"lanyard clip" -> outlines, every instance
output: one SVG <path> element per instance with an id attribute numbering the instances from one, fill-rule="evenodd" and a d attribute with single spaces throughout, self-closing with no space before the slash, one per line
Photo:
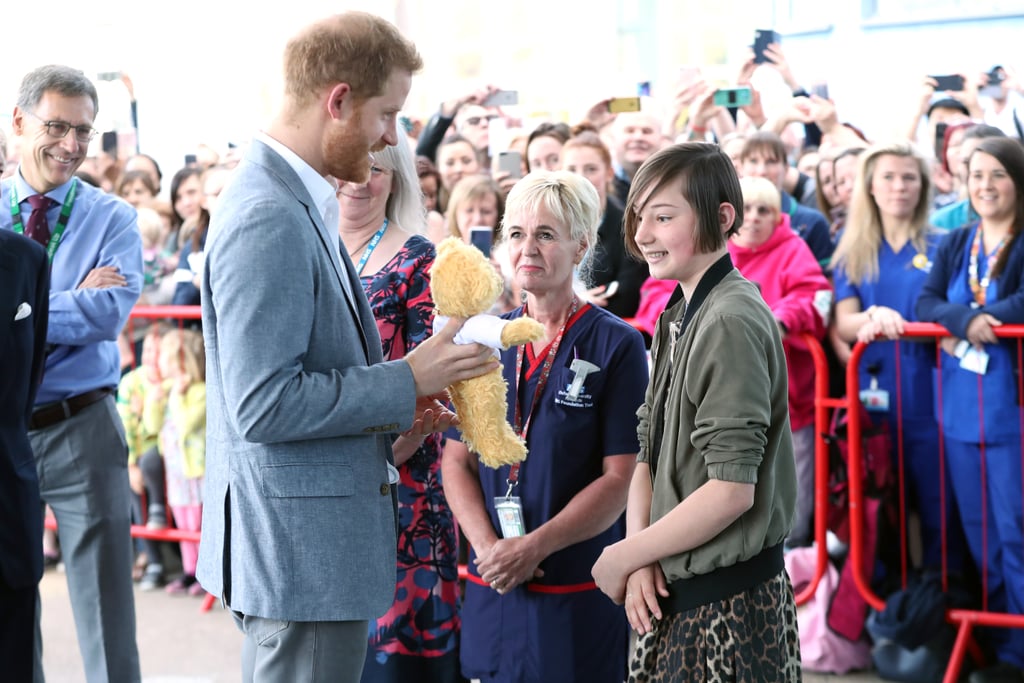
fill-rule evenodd
<path id="1" fill-rule="evenodd" d="M 506 500 L 510 499 L 512 492 L 514 488 L 518 482 L 507 478 L 506 483 L 508 484 L 508 488 L 505 496 Z"/>

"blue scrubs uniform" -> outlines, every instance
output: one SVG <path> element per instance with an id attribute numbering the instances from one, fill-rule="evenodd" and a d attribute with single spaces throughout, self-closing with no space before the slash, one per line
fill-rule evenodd
<path id="1" fill-rule="evenodd" d="M 592 585 L 591 569 L 604 547 L 625 537 L 624 515 L 612 527 L 595 537 L 554 553 L 539 564 L 545 576 L 502 595 L 480 584 L 471 554 L 463 613 L 461 656 L 463 675 L 489 683 L 544 683 L 552 681 L 620 682 L 625 679 L 629 629 L 623 611 Z M 638 453 L 636 410 L 643 402 L 649 374 L 642 336 L 630 326 L 601 308 L 584 306 L 566 330 L 546 384 L 530 420 L 527 444 L 529 451 L 513 494 L 521 497 L 526 531 L 534 530 L 560 512 L 575 495 L 601 475 L 604 456 Z M 523 382 L 516 379 L 516 348 L 502 352 L 505 379 L 508 385 L 509 420 L 512 424 L 517 386 L 524 422 L 530 409 L 546 352 L 537 358 L 525 353 Z M 479 466 L 484 501 L 495 529 L 500 531 L 493 498 L 506 495 L 509 467 L 495 469 Z M 571 366 L 577 358 L 601 368 L 587 375 L 575 399 L 569 391 L 576 373 Z M 520 317 L 521 309 L 504 317 Z"/>
<path id="2" fill-rule="evenodd" d="M 941 366 L 943 431 L 951 478 L 969 547 L 978 567 L 987 566 L 987 611 L 1024 614 L 1024 523 L 1022 519 L 1021 412 L 1018 401 L 1015 367 L 1016 339 L 988 345 L 983 348 L 990 358 L 984 376 L 960 367 L 960 360 L 943 353 Z M 1012 273 L 1019 277 L 1024 256 L 1024 242 L 1018 237 L 1002 274 L 987 285 L 984 311 L 991 310 L 992 315 L 1007 324 L 1024 322 L 1024 277 L 1015 284 L 1009 282 Z M 969 250 L 979 226 L 973 225 L 966 236 L 951 232 L 939 253 L 940 259 L 956 245 L 958 253 L 947 253 L 950 275 L 945 289 L 946 301 L 962 311 L 977 307 L 968 279 Z M 1024 629 L 992 629 L 989 634 L 998 658 L 1024 668 Z M 955 333 L 951 325 L 959 312 L 951 309 L 947 322 L 937 315 L 937 320 Z M 988 258 L 978 257 L 978 280 L 984 278 Z M 983 520 L 987 527 L 983 544 Z"/>
<path id="3" fill-rule="evenodd" d="M 898 463 L 899 408 L 902 414 L 902 434 L 905 477 L 909 496 L 916 502 L 922 525 L 923 561 L 925 568 L 941 568 L 942 486 L 938 464 L 938 429 L 934 414 L 933 380 L 936 348 L 930 339 L 914 340 L 874 342 L 866 348 L 859 366 L 859 379 L 862 390 L 872 385 L 872 368 L 878 389 L 889 393 L 889 410 L 872 412 L 873 417 L 887 422 L 893 445 L 891 456 L 895 467 Z M 934 259 L 941 233 L 932 232 L 927 235 L 925 258 L 920 258 L 914 244 L 908 241 L 898 253 L 883 239 L 878 258 L 879 272 L 876 280 L 853 284 L 841 267 L 834 271 L 835 301 L 857 298 L 863 310 L 872 305 L 883 306 L 899 312 L 906 321 L 916 321 L 914 307 Z M 959 530 L 959 522 L 947 482 L 946 503 L 947 552 L 949 569 L 956 572 L 962 569 L 964 546 Z M 897 388 L 897 361 L 900 379 Z"/>

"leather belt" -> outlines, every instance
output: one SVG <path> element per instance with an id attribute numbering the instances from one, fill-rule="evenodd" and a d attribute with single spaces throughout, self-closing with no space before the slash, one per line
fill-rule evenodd
<path id="1" fill-rule="evenodd" d="M 29 424 L 29 430 L 35 430 L 42 429 L 58 423 L 75 415 L 87 407 L 102 400 L 112 394 L 112 389 L 104 388 L 89 391 L 58 402 L 48 404 L 33 411 Z"/>

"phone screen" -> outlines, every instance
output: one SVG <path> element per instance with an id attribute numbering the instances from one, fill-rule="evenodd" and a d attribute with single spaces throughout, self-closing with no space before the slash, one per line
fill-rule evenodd
<path id="1" fill-rule="evenodd" d="M 477 226 L 470 229 L 470 238 L 471 244 L 477 248 L 488 258 L 490 258 L 493 239 L 493 228 L 482 226 Z"/>
<path id="2" fill-rule="evenodd" d="M 742 107 L 750 105 L 752 101 L 752 90 L 748 87 L 739 87 L 741 88 L 720 89 L 715 91 L 713 98 L 713 103 L 718 106 L 735 107 Z"/>

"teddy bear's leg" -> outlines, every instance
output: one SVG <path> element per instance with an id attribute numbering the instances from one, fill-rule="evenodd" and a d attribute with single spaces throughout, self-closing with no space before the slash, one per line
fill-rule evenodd
<path id="1" fill-rule="evenodd" d="M 479 454 L 481 462 L 490 467 L 495 468 L 524 460 L 527 453 L 524 442 L 517 436 L 506 418 L 506 384 L 499 369 L 482 376 L 457 383 L 450 388 L 452 399 L 460 419 L 460 430 L 468 447 Z"/>

